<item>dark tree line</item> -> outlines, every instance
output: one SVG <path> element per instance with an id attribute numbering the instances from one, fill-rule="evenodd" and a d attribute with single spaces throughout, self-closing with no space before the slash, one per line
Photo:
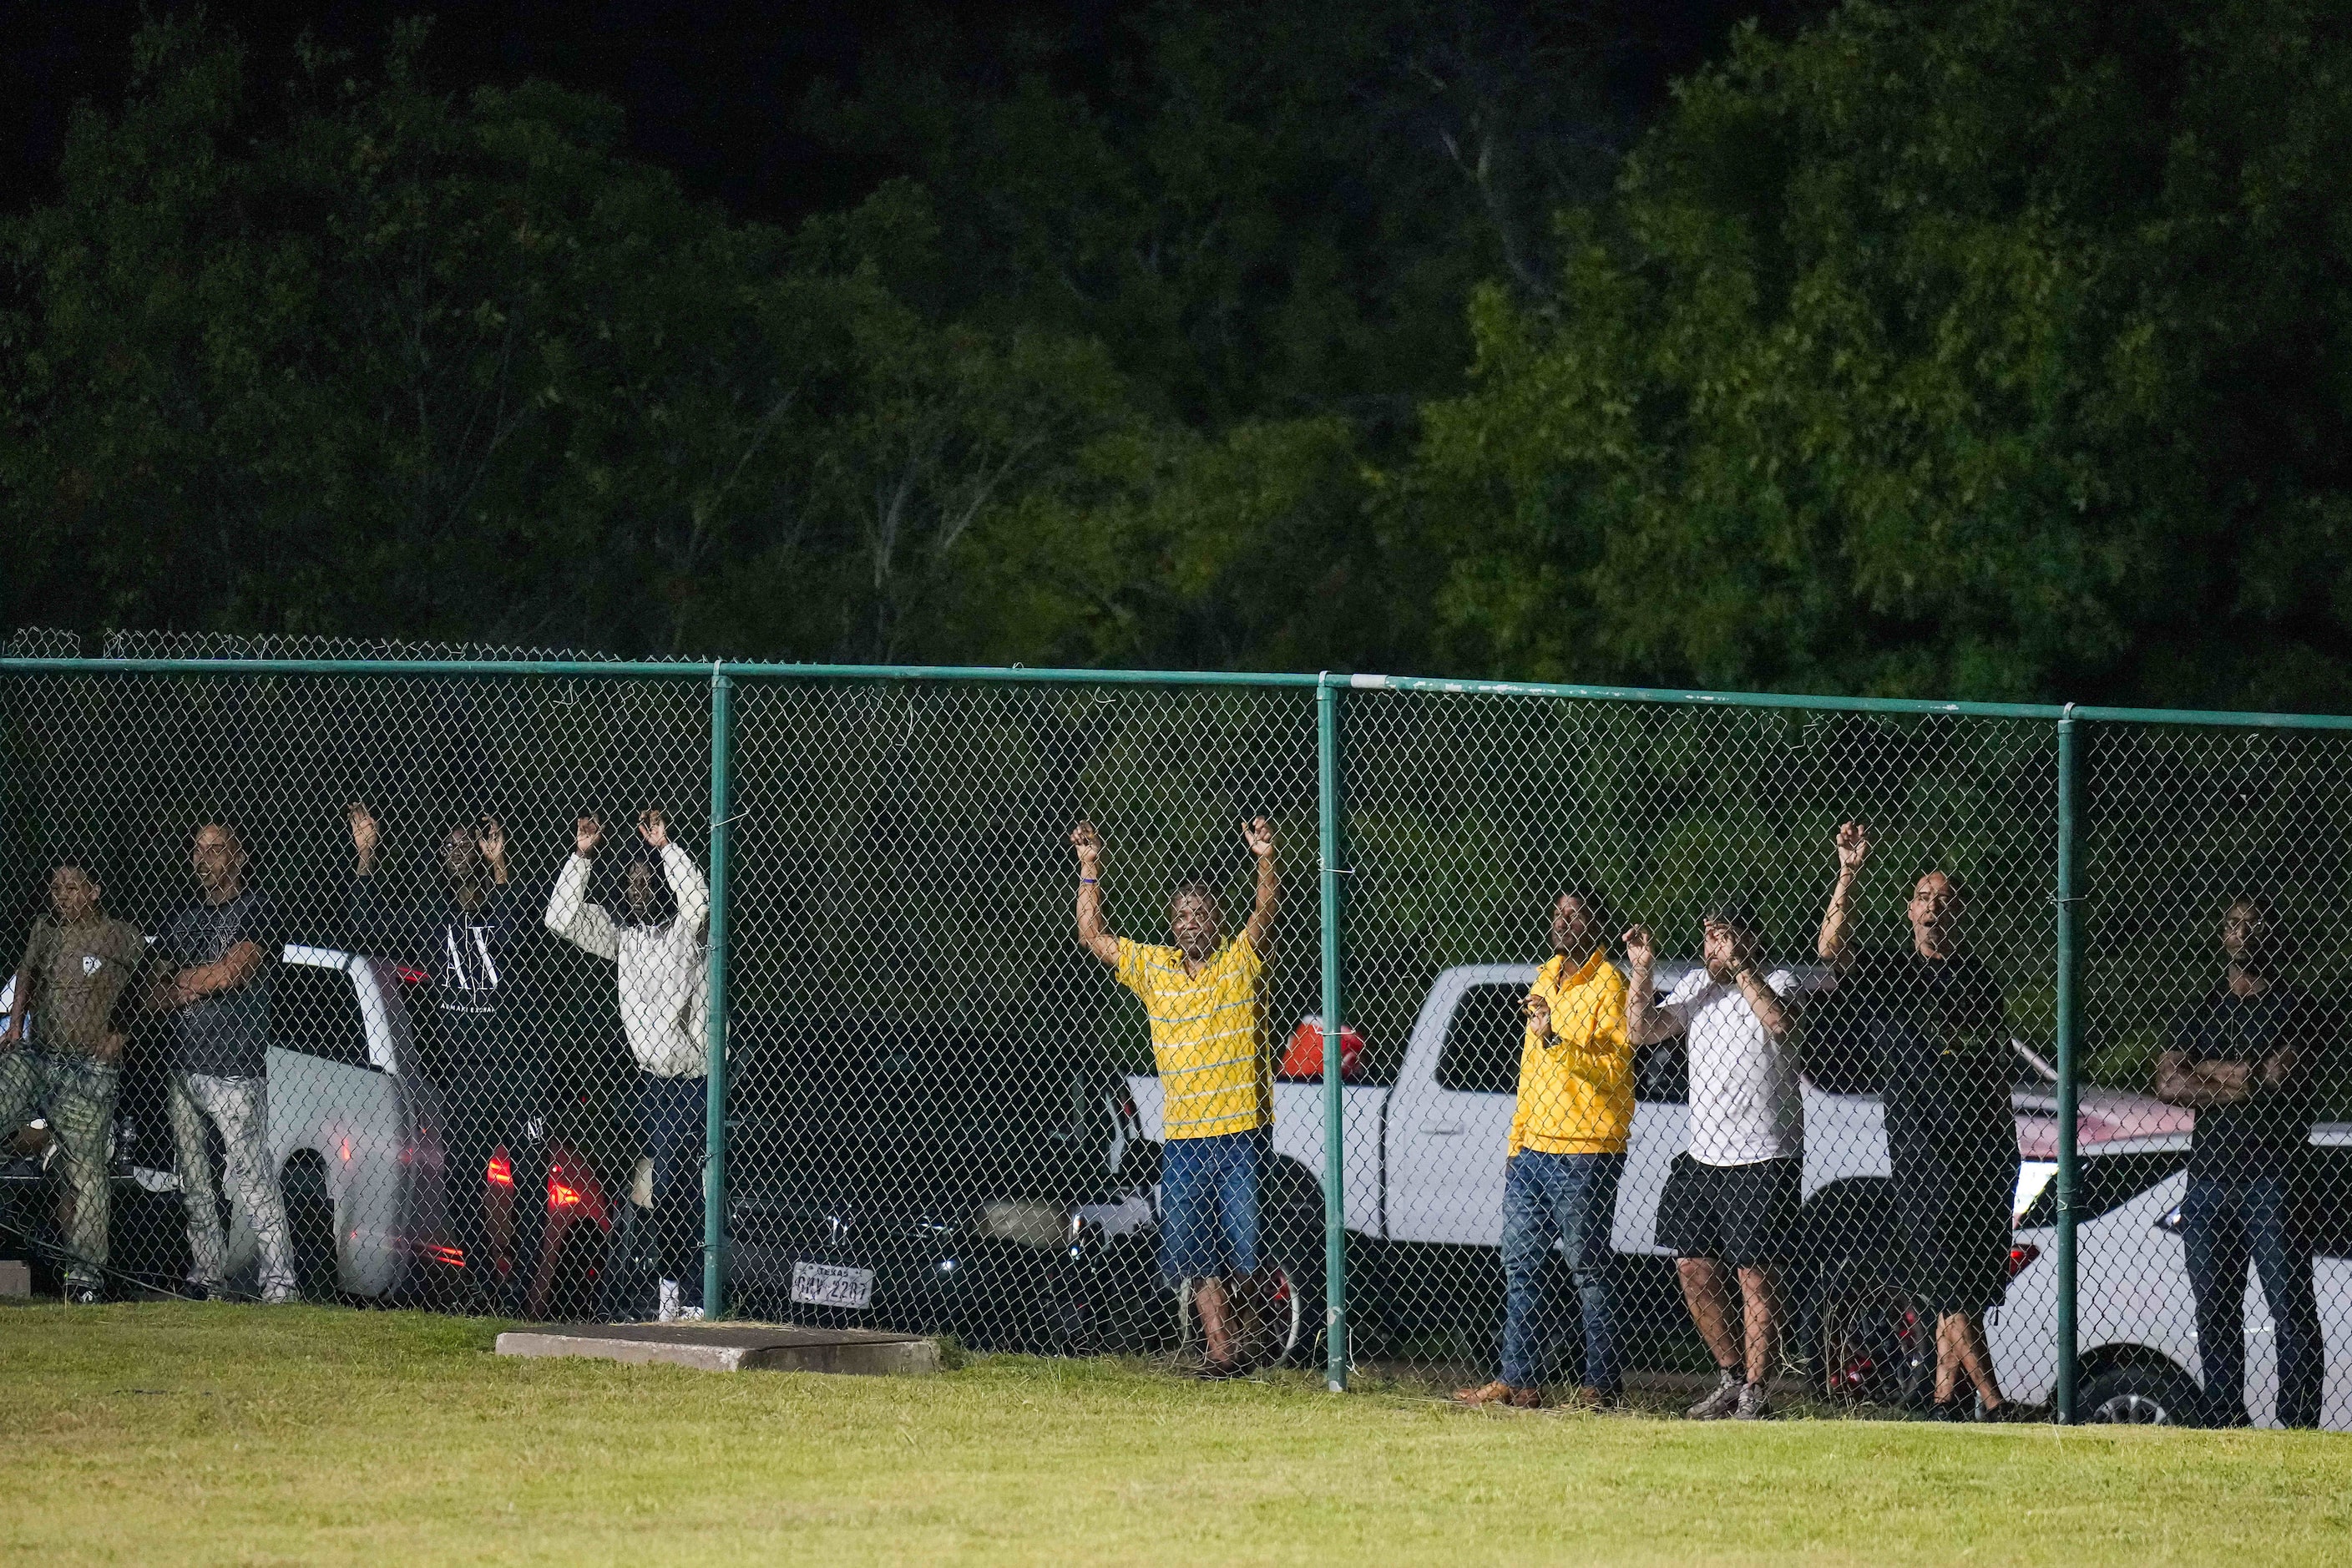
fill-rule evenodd
<path id="1" fill-rule="evenodd" d="M 472 89 L 435 79 L 419 24 L 367 60 L 308 50 L 289 82 L 263 80 L 229 32 L 194 18 L 149 27 L 123 103 L 77 113 L 54 200 L 0 224 L 0 490 L 11 623 L 323 632 L 816 658 L 1368 668 L 1720 686 L 2322 707 L 2352 700 L 2347 432 L 2352 26 L 2335 7 L 2276 0 L 2032 5 L 2014 0 L 1786 8 L 1743 28 L 1647 121 L 1620 79 L 1650 7 L 1374 3 L 1354 7 L 1219 5 L 1101 9 L 1060 30 L 941 16 L 803 105 L 804 125 L 874 177 L 865 200 L 785 229 L 730 219 L 624 152 L 611 105 L 547 85 Z"/>

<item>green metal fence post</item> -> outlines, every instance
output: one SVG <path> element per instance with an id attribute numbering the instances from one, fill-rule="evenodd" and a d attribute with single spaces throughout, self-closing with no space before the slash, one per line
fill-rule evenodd
<path id="1" fill-rule="evenodd" d="M 708 971 L 704 1267 L 703 1298 L 708 1317 L 715 1320 L 725 1314 L 727 1282 L 727 1081 L 729 914 L 730 871 L 729 837 L 731 811 L 732 739 L 731 681 L 715 666 L 711 676 L 710 806 L 709 855 Z"/>
<path id="2" fill-rule="evenodd" d="M 2072 1424 L 2076 1413 L 2078 1266 L 2076 1247 L 2077 1159 L 2077 950 L 2075 919 L 2077 860 L 2078 738 L 2071 703 L 2057 724 L 2056 992 L 2057 1150 L 2055 1260 L 2057 1292 L 2055 1415 L 2060 1423 Z"/>
<path id="3" fill-rule="evenodd" d="M 1339 736 L 1339 691 L 1326 672 L 1318 683 L 1318 816 L 1325 1138 L 1327 1380 L 1330 1392 L 1344 1393 L 1349 1365 L 1345 1206 L 1345 1137 L 1341 1036 L 1343 1025 L 1342 945 L 1340 938 L 1342 868 Z"/>

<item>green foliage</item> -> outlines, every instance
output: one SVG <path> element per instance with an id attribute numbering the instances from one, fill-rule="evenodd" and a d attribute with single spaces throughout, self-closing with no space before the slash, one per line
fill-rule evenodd
<path id="1" fill-rule="evenodd" d="M 1551 205 L 1604 194 L 1623 121 L 1601 92 L 1602 48 L 1641 32 L 1641 6 L 1522 7 L 1380 0 L 1351 5 L 1159 2 L 1057 30 L 1049 15 L 1011 27 L 945 11 L 919 21 L 896 53 L 862 62 L 856 93 L 821 88 L 803 110 L 804 123 L 845 151 L 904 171 L 937 194 L 949 255 L 967 263 L 934 280 L 939 296 L 989 321 L 1051 324 L 1104 341 L 1158 410 L 1201 428 L 1307 414 L 1346 415 L 1391 432 L 1407 426 L 1416 399 L 1456 388 L 1467 352 L 1460 305 L 1473 282 L 1500 273 L 1535 288 L 1549 274 L 1545 216 Z"/>
<path id="2" fill-rule="evenodd" d="M 415 68 L 421 32 L 404 32 L 372 84 L 314 55 L 274 131 L 249 132 L 238 49 L 193 24 L 161 23 L 142 36 L 139 75 L 121 117 L 78 116 L 63 170 L 64 199 L 7 226 L 16 308 L 5 323 L 18 364 L 3 462 L 22 548 L 9 584 L 21 605 L 47 621 L 317 630 L 372 627 L 656 651 L 717 640 L 825 658 L 937 657 L 935 617 L 976 522 L 1009 497 L 1048 487 L 1089 438 L 1124 418 L 1118 382 L 1092 344 L 1022 329 L 994 333 L 929 321 L 896 298 L 867 252 L 923 243 L 921 202 L 894 190 L 793 244 L 686 201 L 667 174 L 620 156 L 611 107 L 540 84 L 456 100 L 427 89 Z"/>
<path id="3" fill-rule="evenodd" d="M 1604 673 L 1679 683 L 1993 697 L 2115 695 L 2327 706 L 2352 698 L 2341 531 L 2352 508 L 2346 470 L 2346 142 L 2352 130 L 2352 42 L 2315 7 L 2280 0 L 2065 7 L 1973 0 L 1956 5 L 1852 4 L 1791 43 L 1743 32 L 1726 64 L 1685 83 L 1675 111 L 1629 163 L 1616 206 L 1562 220 L 1570 258 L 1559 298 L 1532 305 L 1488 289 L 1474 304 L 1475 388 L 1430 411 L 1421 494 L 1454 524 L 1439 635 L 1447 663 L 1538 673 Z"/>
<path id="4" fill-rule="evenodd" d="M 1092 20 L 933 18 L 804 106 L 805 121 L 878 177 L 864 202 L 786 232 L 729 221 L 623 153 L 612 106 L 540 84 L 455 97 L 426 83 L 415 27 L 372 70 L 312 50 L 281 94 L 257 90 L 234 42 L 199 19 L 151 26 L 121 110 L 76 116 L 55 203 L 0 223 L 0 508 L 16 548 L 4 586 L 14 622 L 345 634 L 812 658 L 1361 668 L 1748 688 L 2323 708 L 2352 701 L 2351 384 L 2352 38 L 2312 4 L 1856 0 L 1786 36 L 1745 27 L 1638 144 L 1607 91 L 1609 45 L 1654 26 L 1643 8 L 1301 5 L 1118 7 Z"/>

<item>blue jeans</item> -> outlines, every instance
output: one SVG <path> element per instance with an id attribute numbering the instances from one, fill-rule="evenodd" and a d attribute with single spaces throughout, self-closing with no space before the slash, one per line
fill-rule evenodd
<path id="1" fill-rule="evenodd" d="M 704 1268 L 700 1251 L 704 1230 L 700 1177 L 706 1152 L 707 1081 L 701 1074 L 667 1078 L 641 1074 L 637 1098 L 640 1130 L 652 1166 L 652 1216 L 662 1277 L 678 1280 L 682 1306 L 701 1306 Z"/>
<path id="2" fill-rule="evenodd" d="M 1168 1140 L 1162 1146 L 1160 1268 L 1169 1282 L 1255 1273 L 1258 1265 L 1258 1186 L 1268 1136 L 1264 1129 L 1202 1138 Z"/>
<path id="3" fill-rule="evenodd" d="M 2315 1294 L 2312 1256 L 2294 1220 L 2293 1181 L 2284 1173 L 2191 1175 L 2181 1209 L 2187 1268 L 2195 1299 L 2207 1419 L 2216 1425 L 2236 1425 L 2245 1420 L 2243 1303 L 2249 1263 L 2258 1271 L 2273 1321 L 2278 1377 L 2276 1417 L 2285 1426 L 2315 1427 L 2320 1416 L 2324 1353 Z"/>
<path id="4" fill-rule="evenodd" d="M 1500 1379 L 1515 1388 L 1536 1387 L 1542 1382 L 1547 1311 L 1544 1270 L 1554 1244 L 1561 1243 L 1575 1279 L 1581 1313 L 1584 1345 L 1583 1384 L 1608 1394 L 1621 1390 L 1621 1368 L 1608 1274 L 1616 1194 L 1626 1157 L 1617 1154 L 1554 1154 L 1527 1150 L 1507 1163 L 1502 1247 L 1507 1289 Z"/>

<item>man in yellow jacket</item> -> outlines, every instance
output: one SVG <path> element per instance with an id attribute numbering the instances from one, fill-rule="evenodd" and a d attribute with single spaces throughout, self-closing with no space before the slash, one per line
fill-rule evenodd
<path id="1" fill-rule="evenodd" d="M 1549 935 L 1554 955 L 1539 971 L 1526 1000 L 1527 1022 L 1507 1167 L 1502 1247 L 1507 1289 L 1500 1378 L 1454 1396 L 1465 1403 L 1539 1406 L 1543 1267 L 1555 1242 L 1561 1243 L 1578 1285 L 1586 1358 L 1578 1403 L 1597 1405 L 1616 1402 L 1622 1388 L 1607 1270 L 1616 1198 L 1633 1109 L 1632 1055 L 1626 1030 L 1626 982 L 1601 950 L 1609 915 L 1596 892 L 1581 887 L 1561 893 L 1553 904 Z"/>

